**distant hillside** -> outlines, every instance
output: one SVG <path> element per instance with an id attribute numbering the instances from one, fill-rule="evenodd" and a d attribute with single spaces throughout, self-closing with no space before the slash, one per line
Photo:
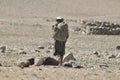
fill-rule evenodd
<path id="1" fill-rule="evenodd" d="M 98 16 L 111 15 L 119 15 L 120 13 L 120 0 L 0 0 L 0 18 L 13 18 L 26 17 L 24 18 L 31 17 L 55 17 L 59 15 L 66 17 L 73 17 L 71 18 L 84 17 Z"/>

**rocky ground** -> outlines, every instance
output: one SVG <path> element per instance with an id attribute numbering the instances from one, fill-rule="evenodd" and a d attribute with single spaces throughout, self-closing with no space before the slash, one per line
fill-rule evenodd
<path id="1" fill-rule="evenodd" d="M 32 58 L 39 57 L 44 57 L 48 56 L 53 57 L 53 48 L 54 40 L 52 39 L 52 35 L 51 26 L 54 22 L 54 20 L 52 21 L 48 19 L 43 20 L 44 24 L 40 23 L 36 23 L 37 19 L 33 19 L 27 20 L 26 19 L 16 20 L 14 19 L 10 21 L 6 20 L 1 20 L 0 31 L 0 37 L 1 47 L 5 47 L 5 52 L 1 51 L 0 56 L 0 64 L 1 62 L 0 71 L 0 78 L 3 80 L 10 80 L 14 79 L 19 80 L 33 80 L 31 79 L 37 80 L 41 79 L 42 80 L 49 80 L 53 79 L 54 80 L 58 79 L 67 80 L 80 80 L 78 79 L 87 80 L 94 80 L 92 79 L 101 80 L 118 80 L 119 78 L 120 68 L 119 59 L 120 61 L 119 46 L 120 42 L 118 41 L 120 40 L 119 35 L 90 35 L 82 34 L 78 31 L 75 31 L 76 28 L 71 25 L 74 24 L 78 25 L 74 20 L 70 21 L 70 19 L 68 22 L 70 26 L 69 27 L 70 36 L 66 45 L 66 53 L 73 53 L 74 57 L 78 60 L 77 61 L 83 68 L 78 69 L 55 66 L 41 66 L 37 67 L 33 65 L 27 68 L 22 69 L 15 65 L 19 59 L 34 57 Z"/>
<path id="2" fill-rule="evenodd" d="M 119 80 L 120 78 L 120 39 L 119 35 L 98 35 L 92 34 L 94 35 L 88 35 L 85 33 L 81 33 L 82 23 L 82 21 L 86 20 L 91 21 L 108 22 L 116 24 L 120 24 L 120 11 L 119 9 L 120 5 L 119 0 L 91 0 L 91 2 L 88 0 L 68 0 L 63 0 L 59 1 L 53 0 L 47 0 L 47 2 L 44 0 L 0 0 L 0 80 Z M 84 67 L 79 69 L 73 68 L 69 68 L 61 66 L 36 66 L 32 65 L 28 67 L 22 69 L 16 65 L 19 60 L 20 59 L 29 58 L 44 57 L 49 56 L 54 58 L 53 55 L 54 50 L 53 49 L 54 41 L 52 38 L 52 32 L 51 27 L 55 22 L 55 17 L 58 16 L 63 16 L 68 24 L 69 26 L 69 30 L 70 36 L 66 44 L 66 54 L 69 53 L 73 53 L 74 56 L 79 64 L 80 65 Z"/>

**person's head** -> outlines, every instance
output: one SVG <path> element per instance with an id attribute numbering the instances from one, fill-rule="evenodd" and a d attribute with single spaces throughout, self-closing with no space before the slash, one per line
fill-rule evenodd
<path id="1" fill-rule="evenodd" d="M 64 21 L 64 19 L 63 18 L 59 16 L 59 17 L 56 18 L 56 22 L 58 22 L 59 23 Z"/>

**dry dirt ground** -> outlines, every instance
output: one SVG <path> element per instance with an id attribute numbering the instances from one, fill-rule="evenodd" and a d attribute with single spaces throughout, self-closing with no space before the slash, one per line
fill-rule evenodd
<path id="1" fill-rule="evenodd" d="M 120 23 L 120 8 L 119 10 L 120 5 L 120 1 L 118 0 L 90 0 L 92 1 L 86 0 L 62 0 L 58 1 L 54 0 L 0 0 L 0 45 L 2 46 L 6 46 L 7 48 L 7 52 L 5 53 L 0 53 L 0 62 L 3 66 L 0 66 L 0 80 L 119 80 L 120 78 L 120 50 L 116 50 L 116 46 L 120 45 L 120 39 L 119 35 L 83 35 L 78 32 L 74 32 L 75 27 L 80 27 L 80 23 L 81 19 L 92 19 L 104 21 L 108 21 L 116 23 Z M 75 57 L 80 65 L 81 65 L 85 68 L 78 69 L 70 68 L 55 66 L 45 66 L 35 67 L 34 65 L 27 68 L 22 69 L 16 66 L 15 66 L 18 59 L 26 57 L 49 56 L 53 57 L 53 49 L 48 49 L 49 46 L 53 46 L 54 42 L 52 38 L 52 34 L 51 27 L 55 22 L 54 23 L 54 18 L 59 15 L 62 16 L 69 20 L 67 23 L 69 24 L 69 28 L 70 36 L 67 42 L 66 47 L 66 53 L 72 52 Z M 41 52 L 38 52 L 34 51 L 40 46 L 44 46 L 46 48 L 39 51 Z M 27 54 L 17 54 L 22 47 Z M 93 53 L 97 51 L 99 55 L 97 55 Z M 113 55 L 116 57 L 111 57 Z"/>

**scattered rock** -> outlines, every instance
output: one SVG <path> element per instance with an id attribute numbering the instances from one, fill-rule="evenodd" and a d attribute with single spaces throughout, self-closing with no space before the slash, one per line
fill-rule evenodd
<path id="1" fill-rule="evenodd" d="M 35 50 L 35 52 L 39 52 L 38 53 L 42 51 L 38 50 Z"/>
<path id="2" fill-rule="evenodd" d="M 1 52 L 4 53 L 6 52 L 6 46 L 1 46 L 0 49 Z"/>
<path id="3" fill-rule="evenodd" d="M 67 53 L 69 54 L 64 55 L 63 60 L 63 66 L 67 67 L 80 68 L 84 68 L 78 64 L 72 53 Z"/>
<path id="4" fill-rule="evenodd" d="M 39 70 L 42 70 L 40 67 Z"/>
<path id="5" fill-rule="evenodd" d="M 92 53 L 98 57 L 102 56 L 96 51 Z"/>
<path id="6" fill-rule="evenodd" d="M 80 27 L 76 27 L 74 31 L 77 32 L 81 31 L 81 28 Z"/>
<path id="7" fill-rule="evenodd" d="M 80 66 L 75 60 L 71 60 L 67 62 L 65 62 L 64 61 L 63 66 L 66 67 L 79 68 L 83 68 L 83 66 Z"/>
<path id="8" fill-rule="evenodd" d="M 77 63 L 78 62 L 74 60 L 70 60 L 69 63 L 71 63 L 73 68 L 83 68 L 83 66 L 81 66 Z"/>
<path id="9" fill-rule="evenodd" d="M 113 54 L 108 57 L 109 59 L 112 58 L 116 58 L 116 55 Z"/>
<path id="10" fill-rule="evenodd" d="M 101 68 L 106 67 L 110 67 L 106 64 L 102 64 L 98 66 Z"/>
<path id="11" fill-rule="evenodd" d="M 73 53 L 67 53 L 69 54 L 65 54 L 63 58 L 63 62 L 68 62 L 70 60 L 76 60 L 73 55 Z"/>
<path id="12" fill-rule="evenodd" d="M 49 53 L 50 53 L 50 50 L 47 50 L 44 52 Z"/>
<path id="13" fill-rule="evenodd" d="M 21 48 L 18 52 L 18 54 L 27 54 L 27 52 L 23 51 L 25 50 Z"/>
<path id="14" fill-rule="evenodd" d="M 28 60 L 20 60 L 19 62 L 18 60 L 17 66 L 21 67 L 19 68 L 29 67 L 30 63 Z"/>
<path id="15" fill-rule="evenodd" d="M 5 64 L 1 66 L 7 67 L 11 67 L 11 65 L 9 64 Z"/>
<path id="16" fill-rule="evenodd" d="M 120 50 L 120 46 L 117 46 L 116 49 Z"/>
<path id="17" fill-rule="evenodd" d="M 39 46 L 38 49 L 45 49 L 45 47 L 43 46 Z"/>
<path id="18" fill-rule="evenodd" d="M 53 49 L 54 47 L 55 46 L 52 45 L 48 46 L 48 49 Z"/>
<path id="19" fill-rule="evenodd" d="M 1 62 L 0 65 L 1 66 L 2 66 Z"/>
<path id="20" fill-rule="evenodd" d="M 72 67 L 72 64 L 68 62 L 64 62 L 63 65 L 65 67 Z"/>
<path id="21" fill-rule="evenodd" d="M 83 26 L 81 29 L 81 30 L 86 31 L 86 34 L 90 33 L 91 34 L 96 34 L 107 35 L 105 34 L 110 35 L 119 35 L 120 33 L 120 24 L 112 23 L 113 22 L 104 21 L 100 22 L 102 21 L 90 20 L 83 20 L 81 25 Z M 87 28 L 88 27 L 90 28 Z M 84 29 L 82 29 L 82 28 L 83 28 Z"/>
<path id="22" fill-rule="evenodd" d="M 87 66 L 89 67 L 85 67 L 91 69 L 92 70 L 97 68 L 94 66 Z"/>
<path id="23" fill-rule="evenodd" d="M 44 60 L 40 57 L 36 57 L 34 63 L 35 66 L 39 66 L 42 65 Z"/>
<path id="24" fill-rule="evenodd" d="M 120 57 L 119 53 L 116 57 L 116 58 L 120 58 Z"/>
<path id="25" fill-rule="evenodd" d="M 16 48 L 10 49 L 11 48 L 7 49 L 6 53 L 17 53 L 18 52 Z"/>
<path id="26" fill-rule="evenodd" d="M 23 58 L 25 59 L 21 59 L 17 62 L 17 66 L 21 67 L 19 68 L 29 67 L 29 66 L 34 64 L 34 58 Z"/>
<path id="27" fill-rule="evenodd" d="M 92 54 L 98 55 L 99 53 L 97 51 Z"/>

